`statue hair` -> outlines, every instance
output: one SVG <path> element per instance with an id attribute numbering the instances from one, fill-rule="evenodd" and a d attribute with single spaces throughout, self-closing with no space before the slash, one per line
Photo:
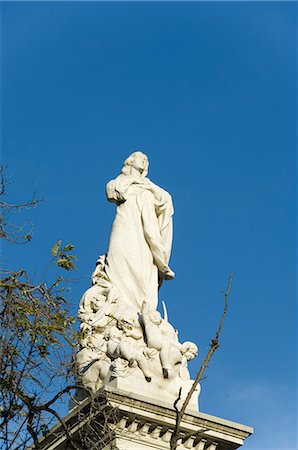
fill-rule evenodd
<path id="1" fill-rule="evenodd" d="M 146 155 L 139 151 L 132 153 L 125 161 L 123 167 L 120 174 L 127 175 L 130 173 L 130 168 L 132 164 L 134 157 L 141 154 L 142 155 L 146 156 L 147 160 L 147 162 L 146 166 L 144 170 L 141 174 L 141 177 L 144 178 L 147 176 L 149 167 L 149 163 L 147 155 Z"/>
<path id="2" fill-rule="evenodd" d="M 182 347 L 183 353 L 189 351 L 187 350 L 191 350 L 195 353 L 198 354 L 198 348 L 196 344 L 192 342 L 188 341 L 185 341 L 182 345 Z"/>

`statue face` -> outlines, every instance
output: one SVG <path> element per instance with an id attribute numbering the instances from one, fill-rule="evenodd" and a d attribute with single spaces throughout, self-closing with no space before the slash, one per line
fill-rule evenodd
<path id="1" fill-rule="evenodd" d="M 142 172 L 145 170 L 148 163 L 147 156 L 140 152 L 137 152 L 134 156 L 132 162 L 132 167 L 133 167 L 139 171 Z"/>
<path id="2" fill-rule="evenodd" d="M 198 349 L 196 345 L 192 343 L 188 342 L 187 342 L 182 345 L 182 352 L 188 361 L 196 357 L 198 353 Z"/>
<path id="3" fill-rule="evenodd" d="M 159 325 L 161 323 L 162 319 L 160 313 L 157 311 L 155 311 L 150 314 L 150 318 L 152 322 L 153 323 L 157 325 Z"/>
<path id="4" fill-rule="evenodd" d="M 106 299 L 107 298 L 103 295 L 97 296 L 97 297 L 92 299 L 92 304 L 91 302 L 92 308 L 92 310 L 95 312 L 99 311 L 99 309 L 101 309 Z"/>

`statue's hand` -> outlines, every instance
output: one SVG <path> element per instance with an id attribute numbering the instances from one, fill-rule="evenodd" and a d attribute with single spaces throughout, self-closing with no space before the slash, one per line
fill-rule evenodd
<path id="1" fill-rule="evenodd" d="M 165 273 L 164 271 L 164 276 L 165 280 L 170 280 L 174 279 L 175 275 L 175 274 L 169 267 Z"/>

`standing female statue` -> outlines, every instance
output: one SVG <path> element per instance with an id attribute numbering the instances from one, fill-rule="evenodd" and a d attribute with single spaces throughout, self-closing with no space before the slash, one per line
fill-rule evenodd
<path id="1" fill-rule="evenodd" d="M 175 274 L 168 265 L 170 256 L 172 237 L 172 222 L 173 208 L 171 196 L 164 190 L 150 181 L 146 176 L 148 172 L 148 157 L 140 152 L 135 152 L 126 159 L 120 175 L 114 180 L 110 181 L 107 185 L 106 191 L 108 200 L 117 204 L 117 209 L 111 233 L 106 260 L 106 265 L 105 269 L 111 283 L 118 291 L 120 300 L 140 312 L 144 301 L 149 302 L 152 309 L 156 309 L 158 300 L 158 285 L 164 279 L 173 279 Z"/>

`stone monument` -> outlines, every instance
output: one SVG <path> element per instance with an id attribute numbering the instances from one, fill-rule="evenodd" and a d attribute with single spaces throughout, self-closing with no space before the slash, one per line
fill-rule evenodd
<path id="1" fill-rule="evenodd" d="M 187 363 L 198 354 L 197 345 L 191 342 L 179 342 L 177 329 L 168 321 L 166 306 L 163 302 L 163 316 L 157 311 L 158 299 L 158 292 L 164 281 L 173 279 L 175 275 L 169 265 L 172 240 L 172 221 L 174 210 L 170 194 L 147 178 L 149 164 L 147 156 L 140 152 L 135 152 L 127 158 L 119 176 L 107 184 L 106 191 L 108 200 L 116 204 L 116 213 L 110 236 L 107 254 L 99 257 L 92 278 L 92 285 L 85 293 L 80 303 L 78 316 L 81 322 L 82 337 L 77 358 L 80 379 L 83 385 L 95 394 L 103 385 L 110 385 L 173 404 L 182 388 L 182 402 L 191 387 L 191 381 Z M 198 409 L 198 390 L 193 397 L 190 404 L 194 410 Z"/>
<path id="2" fill-rule="evenodd" d="M 181 406 L 193 383 L 187 363 L 198 355 L 198 346 L 191 342 L 180 342 L 176 328 L 169 322 L 165 302 L 162 315 L 157 311 L 158 292 L 164 282 L 173 279 L 175 275 L 169 265 L 172 240 L 172 230 L 173 206 L 170 194 L 147 178 L 149 164 L 147 156 L 140 152 L 136 152 L 127 157 L 119 176 L 107 183 L 106 192 L 108 200 L 116 204 L 116 213 L 111 232 L 107 254 L 98 258 L 92 277 L 92 285 L 84 294 L 80 302 L 78 316 L 81 323 L 81 338 L 76 358 L 79 379 L 85 390 L 85 395 L 76 397 L 76 405 L 64 420 L 70 427 L 70 432 L 80 448 L 79 432 L 86 427 L 88 413 L 89 426 L 94 430 L 99 447 L 104 450 L 126 450 L 169 449 L 172 434 L 175 427 L 175 409 Z M 252 432 L 251 428 L 199 412 L 198 404 L 199 386 L 192 396 L 180 425 L 181 435 L 177 448 L 203 450 L 232 450 L 238 448 Z M 44 441 L 44 448 L 55 449 L 67 448 L 66 437 L 52 438 L 48 436 Z M 91 397 L 101 397 L 100 408 L 90 410 L 91 401 L 86 395 L 86 391 L 92 393 Z M 113 420 L 102 416 L 103 412 L 111 409 L 116 412 Z"/>

